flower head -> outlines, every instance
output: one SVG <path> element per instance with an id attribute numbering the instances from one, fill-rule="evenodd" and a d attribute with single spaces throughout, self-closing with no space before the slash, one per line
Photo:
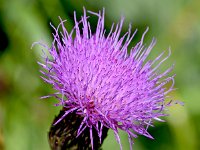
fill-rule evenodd
<path id="1" fill-rule="evenodd" d="M 98 21 L 95 33 L 91 33 L 91 28 L 86 11 L 84 9 L 84 14 L 78 22 L 74 13 L 75 26 L 71 32 L 67 31 L 62 20 L 58 28 L 55 28 L 54 40 L 51 47 L 48 48 L 51 58 L 46 57 L 44 63 L 38 63 L 44 68 L 42 72 L 44 76 L 42 77 L 45 81 L 53 86 L 57 93 L 52 95 L 59 99 L 59 104 L 66 108 L 64 115 L 57 120 L 56 124 L 69 114 L 73 112 L 83 117 L 82 121 L 77 132 L 77 137 L 88 127 L 90 132 L 91 145 L 93 145 L 93 129 L 96 129 L 100 140 L 102 135 L 102 128 L 106 127 L 113 130 L 121 149 L 122 149 L 118 132 L 119 128 L 128 134 L 130 145 L 132 147 L 133 138 L 136 138 L 138 134 L 153 138 L 147 131 L 148 127 L 153 125 L 153 120 L 162 121 L 158 118 L 165 115 L 164 110 L 169 103 L 165 102 L 166 96 L 169 92 L 173 90 L 174 80 L 174 76 L 168 76 L 169 72 L 172 70 L 173 66 L 162 72 L 158 71 L 159 66 L 170 56 L 170 50 L 168 56 L 163 58 L 164 52 L 153 60 L 146 60 L 151 50 L 155 44 L 155 38 L 147 48 L 143 44 L 143 39 L 148 29 L 144 33 L 140 41 L 132 47 L 129 55 L 128 47 L 136 32 L 131 33 L 131 26 L 124 36 L 120 37 L 123 21 L 123 17 L 116 26 L 113 24 L 107 36 L 104 27 L 104 12 L 95 13 L 89 11 L 87 12 L 98 17 Z M 164 86 L 170 81 L 171 86 Z M 60 25 L 62 29 L 61 35 L 59 32 Z M 75 32 L 75 37 L 72 36 Z"/>

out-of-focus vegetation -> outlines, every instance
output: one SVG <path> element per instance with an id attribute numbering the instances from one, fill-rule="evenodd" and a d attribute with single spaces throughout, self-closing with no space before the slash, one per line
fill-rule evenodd
<path id="1" fill-rule="evenodd" d="M 169 109 L 170 116 L 165 118 L 168 123 L 160 123 L 156 122 L 155 127 L 149 129 L 150 133 L 154 136 L 155 140 L 151 140 L 140 136 L 135 141 L 134 149 L 139 150 L 196 150 L 200 149 L 200 91 L 200 12 L 200 0 L 168 0 L 164 1 L 156 0 L 112 0 L 61 0 L 57 1 L 49 0 L 0 0 L 0 150 L 48 150 L 47 132 L 54 117 L 58 114 L 59 108 L 53 106 L 57 101 L 52 98 L 44 101 L 39 99 L 40 96 L 46 95 L 52 92 L 51 87 L 43 82 L 39 77 L 40 76 L 37 61 L 41 59 L 41 47 L 37 46 L 30 50 L 32 43 L 38 41 L 43 41 L 50 44 L 52 40 L 50 22 L 56 26 L 59 24 L 58 16 L 68 20 L 66 27 L 70 30 L 73 25 L 73 11 L 76 11 L 79 18 L 83 11 L 83 6 L 92 11 L 97 11 L 105 7 L 106 11 L 106 28 L 109 29 L 112 22 L 117 22 L 122 15 L 126 17 L 123 32 L 127 31 L 129 21 L 133 26 L 133 30 L 137 28 L 139 31 L 133 41 L 132 45 L 141 38 L 142 33 L 148 25 L 151 28 L 146 37 L 146 43 L 149 43 L 153 36 L 157 38 L 157 44 L 152 52 L 152 57 L 171 47 L 172 54 L 166 65 L 175 64 L 174 73 L 176 73 L 176 86 L 177 90 L 172 93 L 175 98 L 185 102 L 185 107 L 175 105 Z M 110 132 L 102 147 L 105 149 L 119 149 L 119 146 L 115 140 L 112 132 Z M 129 149 L 129 146 L 126 134 L 122 132 L 121 134 L 124 150 Z M 93 20 L 92 24 L 95 29 L 95 20 Z"/>

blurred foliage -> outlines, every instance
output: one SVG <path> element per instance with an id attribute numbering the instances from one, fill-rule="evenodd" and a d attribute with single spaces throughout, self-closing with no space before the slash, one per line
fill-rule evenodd
<path id="1" fill-rule="evenodd" d="M 156 37 L 158 41 L 150 57 L 154 57 L 171 46 L 172 54 L 166 65 L 174 63 L 176 64 L 174 71 L 176 74 L 176 86 L 177 90 L 172 93 L 175 98 L 185 102 L 185 106 L 174 105 L 169 111 L 170 116 L 165 118 L 168 123 L 160 123 L 156 122 L 155 127 L 149 129 L 150 133 L 154 136 L 155 140 L 151 140 L 141 136 L 135 140 L 134 149 L 145 150 L 189 150 L 196 150 L 200 149 L 200 145 L 199 141 L 200 137 L 200 97 L 199 93 L 200 87 L 200 19 L 200 0 L 167 0 L 163 1 L 157 0 L 123 0 L 61 0 L 57 1 L 49 0 L 0 0 L 0 150 L 6 149 L 7 150 L 48 150 L 47 132 L 53 119 L 58 112 L 60 108 L 51 106 L 57 102 L 54 98 L 45 101 L 39 100 L 39 97 L 53 92 L 50 86 L 44 83 L 39 77 L 39 67 L 36 62 L 41 59 L 41 47 L 37 46 L 30 50 L 32 43 L 38 41 L 43 41 L 50 44 L 52 40 L 50 22 L 56 26 L 59 24 L 58 16 L 67 20 L 67 30 L 73 28 L 73 11 L 77 12 L 78 18 L 82 14 L 84 5 L 88 10 L 96 11 L 101 10 L 104 6 L 106 10 L 106 23 L 105 27 L 109 29 L 112 22 L 118 21 L 121 15 L 126 17 L 123 32 L 126 32 L 130 21 L 134 29 L 138 28 L 139 30 L 133 41 L 132 45 L 141 38 L 141 35 L 148 25 L 151 28 L 146 37 L 146 43 L 150 43 L 151 37 Z M 109 135 L 102 147 L 106 150 L 109 149 L 120 149 L 114 138 L 113 132 L 109 130 Z M 127 135 L 121 132 L 122 142 L 125 150 L 129 148 Z M 94 29 L 95 27 L 95 20 L 91 20 Z"/>

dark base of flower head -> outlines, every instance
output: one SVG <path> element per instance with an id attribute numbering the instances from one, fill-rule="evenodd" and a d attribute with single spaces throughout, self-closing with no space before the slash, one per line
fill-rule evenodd
<path id="1" fill-rule="evenodd" d="M 77 115 L 75 111 L 69 114 L 58 123 L 55 126 L 54 124 L 57 120 L 63 116 L 66 110 L 61 110 L 58 116 L 56 117 L 55 118 L 51 126 L 49 133 L 49 143 L 52 150 L 91 150 L 92 148 L 90 137 L 90 132 L 88 126 L 77 138 L 77 132 L 81 123 L 83 119 L 83 117 L 79 115 Z M 103 127 L 102 131 L 101 144 L 100 142 L 97 131 L 93 127 L 93 132 L 92 130 L 93 136 L 93 142 L 94 150 L 100 150 L 103 142 L 107 135 L 108 129 L 109 128 Z"/>

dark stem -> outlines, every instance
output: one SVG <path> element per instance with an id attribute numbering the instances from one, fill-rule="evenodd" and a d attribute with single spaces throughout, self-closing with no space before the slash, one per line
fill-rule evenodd
<path id="1" fill-rule="evenodd" d="M 83 119 L 83 117 L 79 115 L 77 115 L 75 111 L 69 114 L 57 124 L 55 125 L 53 125 L 64 113 L 67 110 L 61 110 L 58 116 L 56 117 L 55 118 L 51 126 L 48 137 L 49 139 L 49 145 L 50 143 L 51 150 L 91 150 L 92 148 L 91 144 L 89 128 L 87 127 L 76 139 L 77 131 Z M 93 138 L 94 150 L 100 150 L 103 142 L 107 135 L 108 129 L 109 128 L 103 127 L 102 132 L 102 143 L 100 143 L 100 142 L 97 131 L 93 127 Z"/>

